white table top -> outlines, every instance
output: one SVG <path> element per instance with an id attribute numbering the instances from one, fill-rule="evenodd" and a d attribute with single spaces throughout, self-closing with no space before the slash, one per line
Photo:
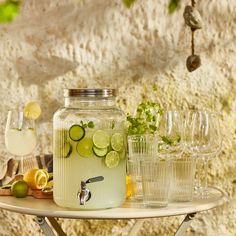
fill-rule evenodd
<path id="1" fill-rule="evenodd" d="M 65 208 L 60 207 L 55 204 L 52 199 L 36 199 L 32 197 L 22 198 L 17 198 L 10 196 L 0 196 L 0 208 L 18 213 L 25 214 L 40 216 L 57 217 L 61 218 L 82 219 L 132 219 L 143 218 L 162 217 L 167 216 L 182 215 L 190 213 L 198 212 L 211 209 L 223 204 L 228 201 L 226 194 L 222 190 L 215 188 L 211 188 L 210 191 L 212 196 L 207 199 L 196 199 L 191 202 L 187 202 L 169 203 L 168 207 L 162 208 L 144 208 L 141 203 L 132 203 L 129 201 L 125 202 L 122 207 L 118 208 L 109 209 L 101 210 L 73 210 Z"/>

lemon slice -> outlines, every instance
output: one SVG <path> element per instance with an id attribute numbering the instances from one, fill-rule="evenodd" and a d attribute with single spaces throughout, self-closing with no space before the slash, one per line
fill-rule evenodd
<path id="1" fill-rule="evenodd" d="M 28 185 L 31 189 L 40 189 L 44 188 L 47 184 L 48 178 L 49 176 L 45 169 L 40 169 L 34 168 L 29 170 L 24 174 L 23 179 Z"/>
<path id="2" fill-rule="evenodd" d="M 134 189 L 132 181 L 131 176 L 127 175 L 126 178 L 126 197 L 128 198 L 132 196 L 134 192 Z"/>
<path id="3" fill-rule="evenodd" d="M 108 153 L 107 154 L 105 158 L 105 163 L 108 168 L 114 168 L 118 166 L 120 160 L 119 155 L 116 151 L 111 151 Z"/>
<path id="4" fill-rule="evenodd" d="M 101 130 L 97 130 L 93 135 L 93 141 L 94 145 L 98 148 L 105 148 L 109 146 L 110 142 L 110 138 L 109 134 L 105 131 Z"/>
<path id="5" fill-rule="evenodd" d="M 35 184 L 36 189 L 44 189 L 42 188 L 46 187 L 47 183 L 47 179 L 48 179 L 46 174 L 44 173 L 46 172 L 39 172 L 36 176 L 36 182 L 35 180 L 36 186 Z"/>
<path id="6" fill-rule="evenodd" d="M 111 138 L 111 146 L 114 150 L 119 152 L 123 150 L 124 146 L 124 139 L 122 134 L 120 133 L 114 133 Z"/>
<path id="7" fill-rule="evenodd" d="M 93 155 L 93 142 L 91 138 L 86 137 L 84 138 L 78 142 L 78 145 L 77 143 L 76 149 L 79 155 L 83 157 L 92 157 Z"/>
<path id="8" fill-rule="evenodd" d="M 48 188 L 52 188 L 53 186 L 53 180 L 51 180 L 47 183 L 46 187 Z"/>
<path id="9" fill-rule="evenodd" d="M 42 169 L 42 170 L 45 174 L 47 178 L 47 181 L 50 177 L 50 176 L 47 170 L 46 169 Z M 40 170 L 41 170 L 41 169 L 40 168 Z"/>
<path id="10" fill-rule="evenodd" d="M 28 119 L 36 120 L 41 114 L 41 109 L 38 103 L 36 102 L 30 102 L 26 104 L 23 110 L 24 116 Z"/>

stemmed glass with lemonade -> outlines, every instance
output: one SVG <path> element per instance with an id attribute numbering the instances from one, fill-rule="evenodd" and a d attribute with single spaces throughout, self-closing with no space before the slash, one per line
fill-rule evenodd
<path id="1" fill-rule="evenodd" d="M 22 159 L 20 165 L 21 169 L 17 172 L 21 173 L 25 173 L 24 162 L 24 158 L 28 155 L 32 153 L 35 148 L 37 144 L 37 136 L 35 126 L 35 120 L 39 117 L 41 113 L 41 109 L 37 102 L 29 102 L 24 108 L 24 109 L 20 111 L 14 110 L 8 111 L 6 126 L 5 131 L 5 144 L 8 152 Z"/>

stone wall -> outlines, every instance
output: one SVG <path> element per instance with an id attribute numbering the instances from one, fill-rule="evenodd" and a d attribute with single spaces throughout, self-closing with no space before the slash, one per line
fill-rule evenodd
<path id="1" fill-rule="evenodd" d="M 43 112 L 38 124 L 41 141 L 37 153 L 46 153 L 51 152 L 52 116 L 55 111 L 63 102 L 62 89 L 66 87 L 112 87 L 118 89 L 118 105 L 127 112 L 133 112 L 135 106 L 143 99 L 159 100 L 167 108 L 187 109 L 192 107 L 212 109 L 222 113 L 223 150 L 217 158 L 210 162 L 209 177 L 210 184 L 221 187 L 229 194 L 232 190 L 231 181 L 236 178 L 235 170 L 236 132 L 236 69 L 235 65 L 236 39 L 236 1 L 224 0 L 220 1 L 202 0 L 197 1 L 197 6 L 204 18 L 204 28 L 196 33 L 196 52 L 202 56 L 202 66 L 194 72 L 188 73 L 185 67 L 185 61 L 190 52 L 190 30 L 185 25 L 182 17 L 184 6 L 191 1 L 182 0 L 182 7 L 172 15 L 167 15 L 167 0 L 140 0 L 130 9 L 125 8 L 120 0 L 26 0 L 23 5 L 20 16 L 11 24 L 0 26 L 0 131 L 0 144 L 2 157 L 7 154 L 4 145 L 4 127 L 6 119 L 6 111 L 21 105 L 30 100 L 36 100 L 40 102 Z M 187 235 L 211 236 L 216 235 L 232 236 L 236 234 L 236 228 L 235 221 L 236 213 L 231 204 L 199 214 L 189 229 Z M 60 220 L 65 231 L 70 235 L 127 235 L 136 220 L 119 221 L 71 220 Z M 25 216 L 5 211 L 0 211 L 0 235 L 42 235 L 31 216 Z M 139 235 L 172 235 L 183 217 L 177 217 L 146 220 Z M 153 84 L 157 87 L 157 92 L 152 92 Z"/>

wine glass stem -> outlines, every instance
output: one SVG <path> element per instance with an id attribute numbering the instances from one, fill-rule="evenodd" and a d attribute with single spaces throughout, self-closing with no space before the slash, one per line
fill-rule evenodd
<path id="1" fill-rule="evenodd" d="M 198 159 L 196 164 L 197 164 L 196 179 L 196 190 L 198 191 L 201 187 L 201 165 L 202 167 L 201 161 L 202 160 Z"/>
<path id="2" fill-rule="evenodd" d="M 21 156 L 20 164 L 21 166 L 20 170 L 20 174 L 23 174 L 24 172 L 24 158 L 25 157 Z"/>
<path id="3" fill-rule="evenodd" d="M 208 189 L 208 183 L 207 179 L 208 175 L 208 160 L 206 159 L 204 159 L 204 177 L 203 188 L 205 193 L 207 193 Z"/>

